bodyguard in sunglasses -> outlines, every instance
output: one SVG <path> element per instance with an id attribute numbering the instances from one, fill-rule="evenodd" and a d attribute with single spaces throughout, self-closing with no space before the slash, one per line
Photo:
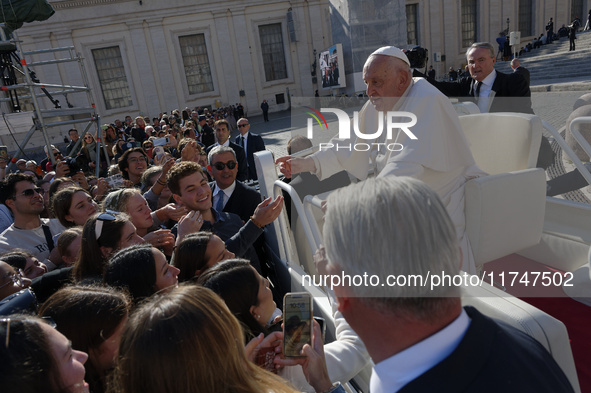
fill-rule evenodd
<path id="1" fill-rule="evenodd" d="M 40 214 L 44 208 L 43 196 L 44 189 L 36 187 L 34 178 L 30 175 L 18 173 L 7 176 L 6 180 L 0 183 L 0 202 L 6 205 L 12 212 L 14 216 L 14 223 L 0 234 L 0 254 L 16 248 L 26 249 L 35 257 L 46 265 L 49 271 L 55 269 L 55 264 L 49 259 L 51 252 L 54 248 L 53 236 L 59 234 L 65 229 L 57 219 L 48 219 L 40 218 Z"/>
<path id="2" fill-rule="evenodd" d="M 214 180 L 210 185 L 212 190 L 213 206 L 217 211 L 222 212 L 222 211 L 236 214 L 246 223 L 252 215 L 256 208 L 261 201 L 261 195 L 255 190 L 236 180 L 239 168 L 233 148 L 222 146 L 216 146 L 209 152 L 207 169 Z"/>

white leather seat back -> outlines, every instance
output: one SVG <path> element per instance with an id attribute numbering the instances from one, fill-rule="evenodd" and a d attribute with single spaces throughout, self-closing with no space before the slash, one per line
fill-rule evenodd
<path id="1" fill-rule="evenodd" d="M 544 170 L 538 168 L 525 170 L 482 177 L 467 181 L 465 188 L 465 204 L 466 230 L 472 248 L 477 272 L 481 272 L 483 264 L 538 244 L 541 238 L 544 221 L 546 197 L 545 198 L 546 183 Z"/>
<path id="2" fill-rule="evenodd" d="M 461 126 L 466 136 L 476 163 L 481 169 L 490 174 L 496 174 L 530 168 L 534 168 L 536 164 L 540 145 L 543 127 L 540 119 L 534 115 L 515 113 L 486 113 L 459 116 Z"/>

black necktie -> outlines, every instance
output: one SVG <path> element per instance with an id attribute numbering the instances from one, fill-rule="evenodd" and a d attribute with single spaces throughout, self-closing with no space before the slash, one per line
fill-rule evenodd
<path id="1" fill-rule="evenodd" d="M 474 94 L 474 95 L 477 99 L 479 96 L 480 88 L 482 83 L 477 81 L 476 80 L 475 86 L 476 86 Z"/>
<path id="2" fill-rule="evenodd" d="M 244 149 L 245 145 L 245 139 L 242 135 L 241 138 L 241 147 L 243 147 Z"/>

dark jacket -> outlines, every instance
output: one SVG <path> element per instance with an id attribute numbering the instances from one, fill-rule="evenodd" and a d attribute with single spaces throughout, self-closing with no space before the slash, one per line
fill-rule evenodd
<path id="1" fill-rule="evenodd" d="M 248 180 L 257 180 L 256 168 L 253 153 L 260 151 L 265 150 L 265 145 L 263 139 L 260 135 L 251 133 L 249 131 L 248 137 L 246 143 L 247 143 L 246 156 L 248 167 Z M 235 139 L 235 144 L 241 145 L 241 135 L 238 135 Z"/>
<path id="2" fill-rule="evenodd" d="M 533 114 L 531 103 L 531 92 L 529 86 L 523 76 L 515 73 L 509 74 L 505 74 L 498 71 L 492 87 L 491 96 L 492 102 L 489 108 L 489 112 L 516 112 Z M 440 82 L 428 77 L 426 79 L 448 97 L 458 97 L 464 99 L 468 98 L 474 102 L 475 80 L 470 77 L 465 77 L 456 82 Z M 420 76 L 424 77 L 426 76 L 416 70 L 412 76 Z M 496 92 L 493 98 L 492 91 Z"/>

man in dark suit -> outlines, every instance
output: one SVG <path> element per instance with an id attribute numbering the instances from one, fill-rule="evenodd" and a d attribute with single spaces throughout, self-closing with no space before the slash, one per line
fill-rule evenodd
<path id="1" fill-rule="evenodd" d="M 461 288 L 453 284 L 462 276 L 459 269 L 462 258 L 453 224 L 439 196 L 423 182 L 409 177 L 386 176 L 372 178 L 335 191 L 328 198 L 323 232 L 327 259 L 321 247 L 315 258 L 320 276 L 328 274 L 332 281 L 338 310 L 361 339 L 375 364 L 370 381 L 370 392 L 488 392 L 520 393 L 524 391 L 543 392 L 574 392 L 571 384 L 555 360 L 538 341 L 514 328 L 483 315 L 472 307 L 461 307 Z M 355 286 L 345 279 L 337 281 L 333 278 L 362 276 L 374 279 Z M 429 287 L 434 283 L 433 277 L 440 279 L 438 285 Z M 412 283 L 410 277 L 420 278 Z"/>
<path id="2" fill-rule="evenodd" d="M 528 86 L 529 88 L 530 82 L 530 72 L 525 67 L 521 66 L 519 59 L 516 58 L 511 61 L 511 68 L 513 69 L 514 73 L 519 74 L 526 80 Z"/>
<path id="3" fill-rule="evenodd" d="M 267 100 L 263 100 L 262 104 L 260 106 L 263 113 L 265 123 L 269 121 L 268 117 L 269 105 L 267 102 Z"/>
<path id="4" fill-rule="evenodd" d="M 246 223 L 251 219 L 257 207 L 262 201 L 261 194 L 254 189 L 236 180 L 238 172 L 239 166 L 236 161 L 236 156 L 234 152 L 230 147 L 220 146 L 216 146 L 211 151 L 208 157 L 208 170 L 214 180 L 210 185 L 211 189 L 212 205 L 217 211 L 236 214 Z M 260 263 L 261 272 L 266 276 L 272 275 L 272 268 L 268 264 L 268 260 L 265 249 L 265 238 L 263 233 L 253 243 L 254 250 Z"/>
<path id="5" fill-rule="evenodd" d="M 237 122 L 238 129 L 240 133 L 235 139 L 235 143 L 242 147 L 245 151 L 247 162 L 248 180 L 258 180 L 257 176 L 253 153 L 260 151 L 265 150 L 265 145 L 261 135 L 250 133 L 250 125 L 248 119 L 244 118 L 240 118 Z"/>
<path id="6" fill-rule="evenodd" d="M 206 149 L 207 154 L 217 145 L 231 147 L 235 152 L 238 168 L 237 180 L 246 181 L 248 177 L 246 157 L 243 148 L 229 140 L 230 134 L 230 130 L 229 123 L 224 119 L 214 122 L 215 135 L 217 142 Z"/>
<path id="7" fill-rule="evenodd" d="M 206 148 L 207 148 L 215 144 L 215 137 L 213 129 L 207 124 L 207 119 L 205 115 L 198 115 L 198 123 L 200 127 L 201 135 L 201 141 Z"/>
<path id="8" fill-rule="evenodd" d="M 243 221 L 247 222 L 253 214 L 256 208 L 261 202 L 261 196 L 256 190 L 241 183 L 236 181 L 239 165 L 236 160 L 236 156 L 234 150 L 229 147 L 219 146 L 215 146 L 211 151 L 208 157 L 208 170 L 214 180 L 211 184 L 213 205 L 216 210 L 237 214 Z"/>
<path id="9" fill-rule="evenodd" d="M 479 106 L 481 113 L 496 112 L 516 112 L 533 114 L 531 103 L 531 92 L 525 79 L 519 73 L 506 74 L 495 71 L 494 66 L 496 60 L 494 47 L 488 43 L 474 43 L 467 51 L 468 66 L 471 77 L 460 78 L 459 82 L 439 82 L 427 77 L 428 81 L 449 97 L 459 97 L 464 98 L 469 97 Z M 423 76 L 425 75 L 415 71 L 414 76 Z"/>
<path id="10" fill-rule="evenodd" d="M 434 71 L 432 64 L 429 68 L 428 73 L 427 73 L 430 78 L 435 79 L 436 73 L 435 69 Z"/>

